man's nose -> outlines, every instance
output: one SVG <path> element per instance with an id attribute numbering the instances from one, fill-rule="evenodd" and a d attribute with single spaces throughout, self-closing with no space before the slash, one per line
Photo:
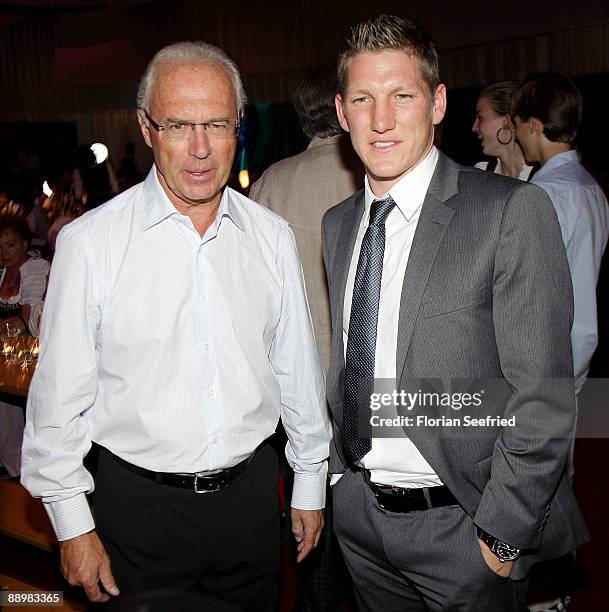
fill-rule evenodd
<path id="1" fill-rule="evenodd" d="M 204 125 L 194 125 L 191 133 L 189 136 L 189 153 L 195 157 L 203 159 L 210 155 L 211 151 L 210 139 Z"/>
<path id="2" fill-rule="evenodd" d="M 371 129 L 376 132 L 382 133 L 395 128 L 395 113 L 389 102 L 383 101 L 375 101 L 372 111 Z"/>
<path id="3" fill-rule="evenodd" d="M 477 133 L 479 132 L 479 120 L 480 119 L 476 118 L 473 123 L 471 128 L 472 132 Z"/>

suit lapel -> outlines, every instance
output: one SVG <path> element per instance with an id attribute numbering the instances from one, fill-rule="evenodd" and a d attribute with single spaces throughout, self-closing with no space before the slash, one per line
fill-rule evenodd
<path id="1" fill-rule="evenodd" d="M 340 221 L 340 225 L 332 236 L 328 236 L 328 240 L 332 241 L 333 258 L 329 264 L 331 268 L 328 272 L 332 281 L 329 288 L 330 292 L 332 327 L 332 358 L 328 376 L 327 394 L 331 410 L 338 428 L 342 430 L 343 425 L 342 402 L 342 389 L 344 382 L 344 367 L 343 316 L 345 291 L 349 267 L 359 226 L 364 210 L 364 194 L 363 190 L 353 196 Z"/>
<path id="2" fill-rule="evenodd" d="M 436 254 L 447 227 L 455 211 L 447 202 L 457 191 L 459 166 L 440 153 L 436 167 L 422 207 L 411 249 L 403 283 L 400 306 L 396 359 L 396 377 L 399 382 L 402 375 L 416 320 L 427 283 Z"/>
<path id="3" fill-rule="evenodd" d="M 336 361 L 344 365 L 344 349 L 342 329 L 344 302 L 347 278 L 358 230 L 364 210 L 364 194 L 363 190 L 353 197 L 353 207 L 345 213 L 338 233 L 333 264 L 332 277 L 337 280 L 332 285 L 332 291 L 331 302 L 334 306 L 333 310 L 334 328 L 333 354 Z"/>

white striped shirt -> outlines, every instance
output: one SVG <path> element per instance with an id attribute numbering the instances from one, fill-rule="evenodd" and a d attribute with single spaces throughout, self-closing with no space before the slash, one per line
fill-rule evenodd
<path id="1" fill-rule="evenodd" d="M 325 502 L 326 459 L 331 435 L 323 390 L 323 375 L 315 345 L 294 236 L 285 220 L 227 187 L 215 220 L 201 239 L 189 218 L 178 213 L 162 190 L 154 166 L 146 180 L 65 227 L 59 236 L 42 323 L 40 361 L 29 392 L 21 481 L 32 494 L 43 499 L 59 540 L 71 538 L 95 527 L 84 494 L 93 490 L 93 479 L 81 463 L 93 440 L 126 461 L 156 472 L 192 472 L 222 469 L 238 464 L 274 432 L 280 415 L 288 436 L 286 455 L 296 473 L 291 506 L 306 509 L 322 508 Z"/>

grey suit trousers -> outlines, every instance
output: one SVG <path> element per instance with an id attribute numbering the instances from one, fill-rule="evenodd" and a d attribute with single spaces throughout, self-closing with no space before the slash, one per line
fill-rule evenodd
<path id="1" fill-rule="evenodd" d="M 381 509 L 361 473 L 347 470 L 333 488 L 334 512 L 334 528 L 353 580 L 360 612 L 385 612 L 438 611 L 463 612 L 519 612 L 525 609 L 527 581 L 517 582 L 498 576 L 487 565 L 482 556 L 477 539 L 476 528 L 471 518 L 457 505 L 406 513 L 394 513 Z"/>

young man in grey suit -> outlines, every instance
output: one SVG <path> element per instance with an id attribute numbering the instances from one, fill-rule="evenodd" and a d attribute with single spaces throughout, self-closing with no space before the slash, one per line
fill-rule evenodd
<path id="1" fill-rule="evenodd" d="M 480 612 L 525 609 L 527 573 L 533 563 L 563 554 L 587 539 L 586 527 L 563 473 L 575 414 L 569 332 L 572 320 L 571 280 L 557 219 L 547 195 L 534 186 L 457 165 L 433 147 L 434 126 L 444 118 L 447 92 L 439 79 L 437 54 L 428 36 L 409 20 L 385 15 L 355 26 L 339 59 L 339 93 L 336 98 L 337 113 L 366 169 L 365 188 L 326 213 L 322 228 L 332 316 L 332 362 L 328 375 L 328 394 L 334 425 L 330 470 L 333 474 L 334 524 L 362 610 L 442 610 Z M 399 425 L 375 437 L 380 415 Z M 374 394 L 390 388 L 391 403 Z"/>

